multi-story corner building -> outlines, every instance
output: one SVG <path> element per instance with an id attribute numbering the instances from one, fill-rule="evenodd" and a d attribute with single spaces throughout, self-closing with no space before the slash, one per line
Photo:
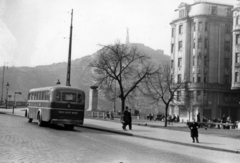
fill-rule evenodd
<path id="1" fill-rule="evenodd" d="M 169 114 L 175 114 L 180 116 L 181 121 L 192 120 L 192 118 L 196 118 L 198 113 L 200 113 L 201 121 L 204 116 L 209 119 L 222 118 L 223 115 L 232 117 L 232 121 L 240 120 L 240 107 L 238 99 L 240 97 L 237 91 L 231 90 L 231 74 L 232 52 L 232 33 L 233 17 L 232 12 L 233 6 L 225 4 L 212 3 L 208 1 L 198 1 L 192 4 L 181 3 L 175 11 L 174 18 L 170 24 L 172 28 L 171 41 L 171 67 L 174 72 L 176 82 L 186 82 L 185 87 L 177 92 L 177 97 L 179 100 L 172 104 L 169 109 Z"/>
<path id="2" fill-rule="evenodd" d="M 233 28 L 232 32 L 233 42 L 232 49 L 233 47 L 232 54 L 232 89 L 240 91 L 240 56 L 240 1 L 239 3 L 235 5 L 232 11 L 233 11 Z"/>

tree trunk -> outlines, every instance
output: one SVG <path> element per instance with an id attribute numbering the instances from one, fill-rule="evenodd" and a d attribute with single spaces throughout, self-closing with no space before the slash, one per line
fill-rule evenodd
<path id="1" fill-rule="evenodd" d="M 121 111 L 123 114 L 125 107 L 125 99 L 123 98 L 121 98 Z"/>
<path id="2" fill-rule="evenodd" d="M 168 110 L 168 106 L 166 104 L 165 111 L 165 123 L 164 127 L 167 127 L 167 120 Z"/>

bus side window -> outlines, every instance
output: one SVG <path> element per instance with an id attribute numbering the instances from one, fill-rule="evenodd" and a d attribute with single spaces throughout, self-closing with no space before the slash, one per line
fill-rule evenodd
<path id="1" fill-rule="evenodd" d="M 42 100 L 46 100 L 45 97 L 45 92 L 46 94 L 45 90 L 43 93 L 42 91 Z"/>
<path id="2" fill-rule="evenodd" d="M 46 100 L 50 100 L 50 94 L 49 96 L 50 92 L 48 90 L 46 93 Z"/>
<path id="3" fill-rule="evenodd" d="M 42 92 L 39 92 L 39 100 L 42 100 Z"/>
<path id="4" fill-rule="evenodd" d="M 34 100 L 37 100 L 37 92 L 34 92 Z"/>
<path id="5" fill-rule="evenodd" d="M 37 92 L 37 100 L 39 100 L 39 92 Z"/>

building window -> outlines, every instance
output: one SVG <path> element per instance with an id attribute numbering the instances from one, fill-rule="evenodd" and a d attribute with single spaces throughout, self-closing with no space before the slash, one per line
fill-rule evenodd
<path id="1" fill-rule="evenodd" d="M 224 102 L 230 102 L 230 97 L 228 93 L 224 93 Z"/>
<path id="2" fill-rule="evenodd" d="M 216 15 L 217 13 L 217 6 L 211 6 L 211 13 L 212 15 Z"/>
<path id="3" fill-rule="evenodd" d="M 240 23 L 240 18 L 239 14 L 236 18 L 236 25 L 239 25 Z"/>
<path id="4" fill-rule="evenodd" d="M 198 48 L 201 49 L 202 45 L 202 39 L 200 37 L 198 40 Z"/>
<path id="5" fill-rule="evenodd" d="M 230 52 L 230 50 L 231 46 L 229 41 L 225 41 L 225 50 L 226 52 Z"/>
<path id="6" fill-rule="evenodd" d="M 207 66 L 208 63 L 207 56 L 204 56 L 204 66 Z"/>
<path id="7" fill-rule="evenodd" d="M 231 26 L 230 25 L 226 25 L 225 28 L 225 32 L 228 34 L 230 34 L 231 30 Z"/>
<path id="8" fill-rule="evenodd" d="M 195 81 L 195 77 L 193 77 L 193 84 Z"/>
<path id="9" fill-rule="evenodd" d="M 235 63 L 240 63 L 240 54 L 238 53 L 236 53 L 235 59 Z"/>
<path id="10" fill-rule="evenodd" d="M 197 61 L 197 65 L 200 66 L 201 64 L 201 59 L 198 58 Z"/>
<path id="11" fill-rule="evenodd" d="M 179 34 L 183 34 L 183 25 L 179 25 Z"/>
<path id="12" fill-rule="evenodd" d="M 171 53 L 175 52 L 174 51 L 174 44 L 172 44 L 171 47 Z"/>
<path id="13" fill-rule="evenodd" d="M 239 76 L 238 72 L 235 72 L 235 82 L 239 82 Z"/>
<path id="14" fill-rule="evenodd" d="M 197 78 L 197 82 L 200 83 L 201 81 L 201 74 L 199 72 L 197 76 L 199 76 Z"/>
<path id="15" fill-rule="evenodd" d="M 193 48 L 194 50 L 196 46 L 196 42 L 194 38 L 193 43 Z"/>
<path id="16" fill-rule="evenodd" d="M 229 84 L 230 83 L 230 79 L 229 75 L 224 75 L 224 80 L 225 84 Z"/>
<path id="17" fill-rule="evenodd" d="M 199 22 L 198 27 L 198 31 L 201 31 L 202 29 L 202 22 Z"/>
<path id="18" fill-rule="evenodd" d="M 240 44 L 240 34 L 237 34 L 236 37 L 236 44 Z"/>
<path id="19" fill-rule="evenodd" d="M 207 83 L 207 76 L 204 76 L 204 83 Z"/>
<path id="20" fill-rule="evenodd" d="M 194 26 L 193 29 L 195 33 L 196 30 L 196 22 L 194 22 Z"/>
<path id="21" fill-rule="evenodd" d="M 172 28 L 172 37 L 175 37 L 175 28 Z"/>
<path id="22" fill-rule="evenodd" d="M 182 66 L 182 58 L 178 58 L 178 67 L 181 68 Z"/>
<path id="23" fill-rule="evenodd" d="M 230 64 L 230 59 L 229 58 L 225 58 L 224 60 L 224 64 L 225 68 L 229 68 L 230 66 L 229 62 Z"/>
<path id="24" fill-rule="evenodd" d="M 177 100 L 180 100 L 181 95 L 181 91 L 177 91 Z"/>
<path id="25" fill-rule="evenodd" d="M 208 22 L 205 22 L 205 31 L 208 31 Z"/>
<path id="26" fill-rule="evenodd" d="M 178 74 L 178 83 L 181 83 L 181 74 Z"/>
<path id="27" fill-rule="evenodd" d="M 208 47 L 208 39 L 206 37 L 204 44 L 204 48 L 207 49 Z"/>
<path id="28" fill-rule="evenodd" d="M 178 50 L 181 51 L 182 49 L 182 41 L 179 41 L 179 45 L 177 46 L 179 46 Z"/>
<path id="29" fill-rule="evenodd" d="M 174 61 L 175 60 L 171 60 L 171 67 L 173 70 Z"/>
<path id="30" fill-rule="evenodd" d="M 197 101 L 200 101 L 201 97 L 201 91 L 197 91 Z"/>
<path id="31" fill-rule="evenodd" d="M 230 8 L 228 8 L 227 7 L 226 12 L 227 17 L 233 16 L 232 15 L 232 13 Z"/>
<path id="32" fill-rule="evenodd" d="M 185 17 L 184 16 L 184 10 L 179 10 L 179 18 Z"/>
<path id="33" fill-rule="evenodd" d="M 195 64 L 195 56 L 193 56 L 193 67 Z"/>

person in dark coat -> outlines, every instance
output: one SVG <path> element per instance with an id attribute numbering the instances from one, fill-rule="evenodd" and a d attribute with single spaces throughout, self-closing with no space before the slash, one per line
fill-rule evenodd
<path id="1" fill-rule="evenodd" d="M 129 122 L 128 127 L 129 125 L 129 130 L 132 130 L 132 120 L 131 109 L 128 109 Z"/>
<path id="2" fill-rule="evenodd" d="M 195 140 L 196 138 L 196 142 L 199 143 L 198 136 L 198 131 L 199 125 L 196 121 L 195 123 L 195 119 L 193 119 L 193 123 L 190 123 L 189 127 L 191 132 L 191 136 L 194 144 Z"/>
<path id="3" fill-rule="evenodd" d="M 197 122 L 200 122 L 200 113 L 198 113 L 197 116 Z"/>
<path id="4" fill-rule="evenodd" d="M 224 114 L 223 113 L 222 122 L 222 123 L 226 123 L 226 118 Z M 227 128 L 225 127 L 227 126 L 223 125 L 223 129 Z"/>
<path id="5" fill-rule="evenodd" d="M 122 116 L 123 123 L 123 127 L 122 125 L 123 130 L 127 131 L 126 130 L 126 127 L 129 123 L 129 118 L 128 107 L 126 107 L 123 113 L 123 118 Z"/>

